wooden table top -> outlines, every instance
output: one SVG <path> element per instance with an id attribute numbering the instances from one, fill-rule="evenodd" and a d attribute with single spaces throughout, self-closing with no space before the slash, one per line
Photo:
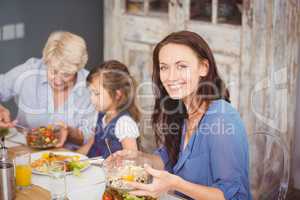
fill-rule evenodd
<path id="1" fill-rule="evenodd" d="M 15 200 L 49 200 L 51 199 L 51 195 L 49 191 L 42 188 L 36 185 L 32 185 L 30 188 L 22 190 L 17 190 L 16 195 L 16 196 Z"/>
<path id="2" fill-rule="evenodd" d="M 17 190 L 15 200 L 49 200 L 51 199 L 51 195 L 49 191 L 41 187 L 36 185 L 32 185 L 30 188 L 22 190 Z M 19 146 L 11 147 L 8 149 L 8 153 L 10 158 L 14 158 L 16 152 L 27 150 L 31 152 L 37 152 L 40 150 L 32 149 L 25 145 L 21 145 Z M 179 200 L 183 199 L 179 197 L 174 195 L 168 195 L 161 198 L 163 200 Z M 70 151 L 62 148 L 58 148 L 60 149 L 52 149 L 50 150 L 59 151 Z"/>

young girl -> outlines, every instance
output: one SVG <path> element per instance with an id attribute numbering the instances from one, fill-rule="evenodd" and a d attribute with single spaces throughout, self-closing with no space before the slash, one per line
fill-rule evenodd
<path id="1" fill-rule="evenodd" d="M 90 157 L 101 156 L 105 158 L 115 151 L 123 149 L 137 150 L 137 142 L 136 140 L 139 136 L 138 123 L 140 114 L 135 103 L 135 81 L 130 75 L 126 66 L 118 61 L 112 60 L 104 63 L 98 67 L 96 67 L 88 74 L 87 81 L 91 94 L 91 100 L 99 113 L 97 123 L 95 136 L 91 137 L 86 144 L 81 147 L 78 152 L 86 154 Z"/>

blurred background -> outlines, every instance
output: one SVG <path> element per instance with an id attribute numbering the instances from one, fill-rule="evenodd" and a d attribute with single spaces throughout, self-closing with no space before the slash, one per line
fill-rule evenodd
<path id="1" fill-rule="evenodd" d="M 151 83 L 152 52 L 154 45 L 171 32 L 182 30 L 191 30 L 201 35 L 208 43 L 212 49 L 221 75 L 230 90 L 232 103 L 239 111 L 246 125 L 250 141 L 251 171 L 251 183 L 254 199 L 277 199 L 279 193 L 288 189 L 287 199 L 300 199 L 300 123 L 297 123 L 300 117 L 299 44 L 300 20 L 300 1 L 296 0 L 157 0 L 56 0 L 49 1 L 18 0 L 0 0 L 0 74 L 32 57 L 41 57 L 42 49 L 50 32 L 57 30 L 64 30 L 76 33 L 84 37 L 88 43 L 89 58 L 87 69 L 109 59 L 117 59 L 128 65 L 131 72 L 141 85 L 138 95 L 139 105 L 143 112 L 143 119 L 140 125 L 142 136 L 142 143 L 144 150 L 151 151 L 155 148 L 150 120 L 153 103 L 153 96 Z M 13 102 L 5 104 L 15 113 L 16 109 Z"/>

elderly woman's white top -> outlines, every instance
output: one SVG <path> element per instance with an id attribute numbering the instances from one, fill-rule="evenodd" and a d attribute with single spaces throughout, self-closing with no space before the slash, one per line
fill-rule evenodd
<path id="1" fill-rule="evenodd" d="M 1 102 L 10 100 L 11 98 L 15 98 L 18 108 L 18 112 L 17 119 L 19 124 L 32 128 L 63 122 L 69 126 L 75 128 L 79 128 L 84 134 L 84 139 L 86 140 L 92 132 L 93 128 L 96 124 L 97 113 L 91 103 L 89 91 L 86 85 L 86 78 L 88 74 L 88 71 L 84 69 L 80 70 L 77 74 L 77 80 L 68 97 L 67 101 L 56 110 L 54 108 L 54 102 L 53 93 L 47 79 L 47 66 L 43 63 L 42 59 L 32 58 L 4 74 L 0 74 L 0 100 Z"/>

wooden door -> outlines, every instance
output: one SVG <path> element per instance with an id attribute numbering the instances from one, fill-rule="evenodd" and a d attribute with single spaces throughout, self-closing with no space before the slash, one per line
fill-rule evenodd
<path id="1" fill-rule="evenodd" d="M 184 24 L 184 27 L 180 26 L 176 26 L 180 29 L 183 28 L 197 33 L 203 37 L 206 40 L 213 51 L 220 74 L 224 80 L 230 91 L 232 104 L 237 108 L 239 107 L 239 87 L 240 81 L 239 76 L 241 64 L 240 56 L 241 58 L 241 34 L 242 14 L 243 10 L 242 1 L 222 0 L 180 0 L 180 7 L 182 8 L 177 10 L 182 14 L 176 14 L 184 17 L 178 18 L 182 21 L 176 24 Z"/>
<path id="2" fill-rule="evenodd" d="M 282 147 L 285 149 L 288 162 L 284 162 L 278 159 L 268 163 L 267 159 L 280 155 L 280 149 L 274 147 L 269 139 L 255 141 L 257 147 L 256 151 L 262 158 L 254 161 L 252 157 L 251 172 L 251 184 L 255 200 L 258 196 L 272 190 L 273 185 L 279 185 L 281 190 L 287 189 L 292 160 L 291 153 L 293 149 L 295 125 L 298 119 L 295 118 L 296 100 L 296 89 L 299 67 L 299 57 L 300 4 L 300 0 L 271 0 L 267 1 L 255 0 L 244 0 L 244 7 L 242 33 L 242 45 L 241 52 L 242 65 L 240 75 L 241 82 L 240 89 L 240 111 L 245 122 L 249 134 L 251 134 L 263 131 L 274 137 L 278 137 Z M 279 172 L 278 173 L 278 169 L 283 169 Z"/>

